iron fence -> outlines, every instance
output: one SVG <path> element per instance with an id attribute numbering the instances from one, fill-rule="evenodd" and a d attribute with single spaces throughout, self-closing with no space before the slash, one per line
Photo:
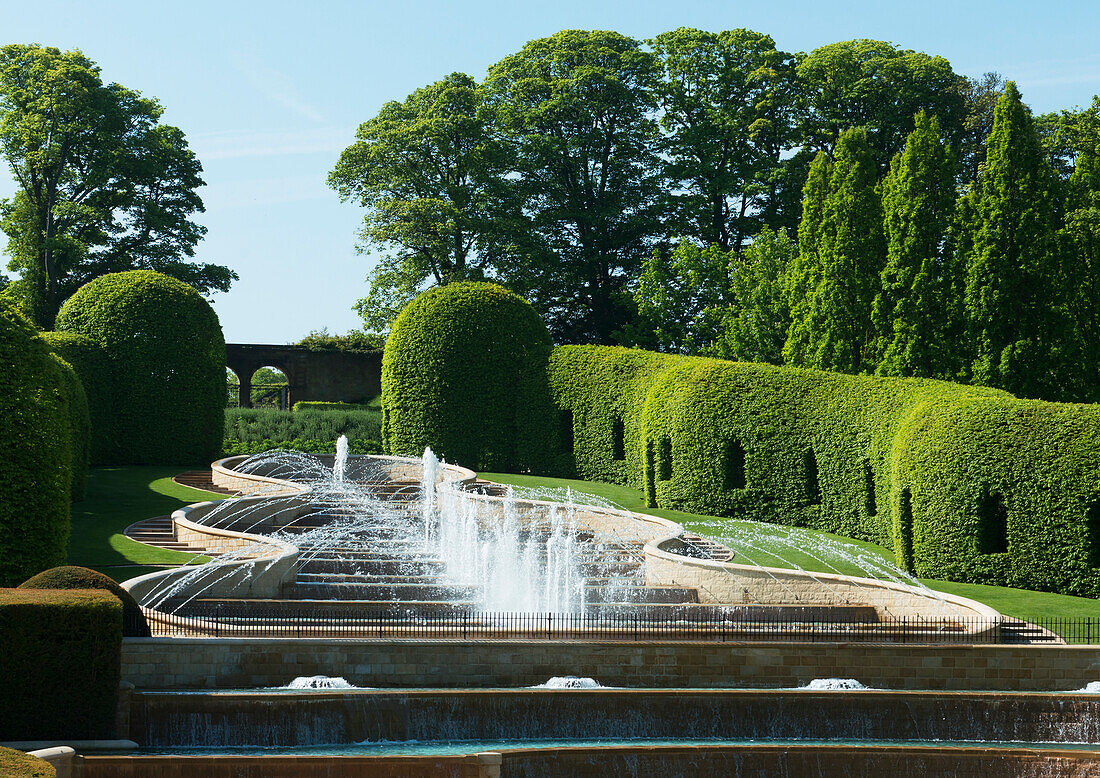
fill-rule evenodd
<path id="1" fill-rule="evenodd" d="M 974 618 L 905 618 L 842 621 L 801 617 L 736 616 L 719 610 L 689 615 L 618 612 L 548 613 L 510 612 L 456 612 L 414 613 L 397 609 L 383 610 L 313 607 L 270 607 L 252 601 L 167 613 L 144 609 L 144 620 L 153 636 L 186 637 L 237 637 L 585 641 L 697 641 L 860 642 L 961 644 L 1100 643 L 1100 618 L 1046 618 L 1026 622 L 1009 619 L 999 621 Z M 135 613 L 126 627 L 129 635 L 142 628 Z"/>

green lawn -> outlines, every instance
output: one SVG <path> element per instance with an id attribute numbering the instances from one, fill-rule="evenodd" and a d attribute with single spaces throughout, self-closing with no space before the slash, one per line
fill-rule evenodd
<path id="1" fill-rule="evenodd" d="M 740 555 L 762 565 L 789 568 L 797 567 L 816 572 L 838 572 L 855 575 L 868 575 L 861 567 L 829 554 L 825 562 L 804 550 L 811 544 L 815 547 L 834 547 L 834 543 L 851 547 L 864 558 L 877 558 L 893 563 L 894 553 L 883 546 L 812 530 L 794 530 L 769 526 L 763 529 L 757 524 L 732 519 L 645 507 L 643 492 L 629 487 L 577 480 L 494 473 L 479 473 L 480 477 L 494 482 L 535 489 L 569 489 L 601 498 L 626 509 L 670 519 L 699 534 L 717 539 L 731 539 L 731 545 L 747 540 L 755 547 Z M 922 581 L 932 589 L 973 599 L 988 605 L 1006 615 L 1023 619 L 1100 617 L 1100 600 L 1002 587 L 931 580 Z"/>
<path id="2" fill-rule="evenodd" d="M 116 580 L 124 580 L 154 569 L 151 565 L 164 566 L 204 561 L 208 558 L 156 548 L 138 543 L 122 535 L 126 527 L 139 520 L 168 514 L 182 506 L 221 497 L 211 493 L 182 486 L 173 482 L 170 477 L 189 469 L 184 467 L 147 466 L 130 467 L 94 468 L 89 472 L 86 499 L 72 505 L 72 526 L 68 563 L 98 569 Z"/>

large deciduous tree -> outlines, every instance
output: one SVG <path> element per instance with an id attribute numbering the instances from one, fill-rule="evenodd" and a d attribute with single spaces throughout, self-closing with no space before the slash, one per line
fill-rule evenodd
<path id="1" fill-rule="evenodd" d="M 533 42 L 491 67 L 486 82 L 497 124 L 515 149 L 517 182 L 531 241 L 501 267 L 501 277 L 515 290 L 528 296 L 547 319 L 552 334 L 559 341 L 608 343 L 629 318 L 629 287 L 650 251 L 659 226 L 653 209 L 659 189 L 658 126 L 653 116 L 657 61 L 638 41 L 614 32 L 567 30 Z"/>
<path id="2" fill-rule="evenodd" d="M 18 185 L 16 195 L 0 204 L 1 225 L 8 236 L 9 268 L 21 274 L 14 286 L 22 304 L 40 327 L 50 328 L 61 303 L 85 282 L 107 273 L 132 269 L 152 269 L 183 280 L 201 292 L 227 289 L 237 275 L 225 267 L 188 261 L 206 230 L 191 218 L 204 207 L 196 190 L 202 185 L 201 166 L 179 128 L 159 124 L 163 109 L 158 102 L 117 84 L 103 84 L 98 66 L 78 51 L 66 52 L 35 45 L 11 45 L 0 48 L 0 148 Z"/>
<path id="3" fill-rule="evenodd" d="M 368 329 L 384 331 L 400 309 L 426 287 L 483 277 L 496 255 L 510 217 L 507 207 L 506 147 L 496 140 L 487 124 L 481 87 L 467 74 L 456 73 L 414 92 L 404 100 L 385 103 L 378 115 L 359 126 L 356 143 L 345 149 L 328 180 L 344 200 L 355 200 L 368 209 L 363 221 L 361 252 L 379 245 L 386 253 L 371 273 L 369 294 L 356 305 Z"/>

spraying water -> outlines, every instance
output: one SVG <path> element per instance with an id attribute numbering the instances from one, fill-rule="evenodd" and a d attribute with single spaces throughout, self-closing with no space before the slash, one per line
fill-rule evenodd
<path id="1" fill-rule="evenodd" d="M 345 481 L 345 477 L 348 455 L 348 438 L 344 435 L 340 435 L 336 442 L 336 453 L 333 468 L 333 476 L 336 481 L 341 482 Z"/>

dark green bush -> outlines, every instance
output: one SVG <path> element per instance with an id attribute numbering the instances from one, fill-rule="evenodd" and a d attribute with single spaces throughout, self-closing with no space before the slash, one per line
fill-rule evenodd
<path id="1" fill-rule="evenodd" d="M 96 461 L 96 450 L 103 447 L 106 437 L 96 434 L 96 430 L 110 430 L 113 426 L 112 412 L 116 405 L 114 398 L 116 386 L 107 354 L 101 345 L 90 338 L 75 332 L 61 332 L 53 331 L 40 333 L 52 351 L 72 366 L 84 390 L 89 414 L 89 431 L 88 452 L 89 464 Z"/>
<path id="2" fill-rule="evenodd" d="M 52 355 L 57 366 L 64 391 L 63 399 L 69 425 L 71 458 L 71 501 L 75 502 L 84 499 L 89 460 L 90 430 L 90 413 L 86 394 L 73 366 L 56 353 Z"/>
<path id="3" fill-rule="evenodd" d="M 41 572 L 19 585 L 18 589 L 55 589 L 60 590 L 83 589 L 93 589 L 109 591 L 119 599 L 123 607 L 123 635 L 128 636 L 147 637 L 151 634 L 140 607 L 134 597 L 119 584 L 107 576 L 94 570 L 77 566 L 60 566 Z"/>
<path id="4" fill-rule="evenodd" d="M 544 453 L 553 447 L 554 425 L 546 384 L 546 369 L 551 343 L 545 326 L 530 304 L 508 290 L 491 283 L 462 282 L 426 291 L 405 307 L 394 322 L 383 358 L 382 379 L 383 441 L 388 453 L 419 456 L 427 445 L 451 462 L 477 469 L 527 469 L 549 466 Z"/>
<path id="5" fill-rule="evenodd" d="M 60 354 L 73 364 L 83 382 L 92 409 L 92 463 L 96 465 L 139 464 L 206 464 L 220 452 L 225 385 L 225 347 L 218 318 L 208 303 L 189 285 L 154 271 L 138 270 L 104 275 L 83 286 L 62 307 L 55 322 L 59 332 L 82 334 L 102 348 L 102 362 L 93 367 L 95 375 L 85 380 L 81 358 L 70 358 L 68 349 L 58 347 Z"/>
<path id="6" fill-rule="evenodd" d="M 61 563 L 66 557 L 70 525 L 71 441 L 66 393 L 61 370 L 51 356 L 45 341 L 39 337 L 30 322 L 7 303 L 0 301 L 0 453 L 0 483 L 5 491 L 0 501 L 0 585 L 12 585 L 41 570 Z"/>
<path id="7" fill-rule="evenodd" d="M 651 504 L 673 509 L 806 526 L 887 544 L 921 576 L 1040 589 L 1092 596 L 1100 593 L 1100 407 L 1021 400 L 999 391 L 926 380 L 880 378 L 672 356 L 609 347 L 569 346 L 555 349 L 550 362 L 550 384 L 561 413 L 572 418 L 576 472 L 583 477 L 644 487 Z M 617 457 L 618 422 L 622 422 L 622 460 Z"/>
<path id="8" fill-rule="evenodd" d="M 351 453 L 381 453 L 380 433 L 382 416 L 380 410 L 368 409 L 346 410 L 321 410 L 306 408 L 290 413 L 274 409 L 235 409 L 225 409 L 223 455 L 251 454 L 278 448 L 289 448 L 310 453 L 335 453 L 336 440 L 341 435 L 348 436 Z"/>
<path id="9" fill-rule="evenodd" d="M 377 411 L 379 407 L 366 403 L 363 404 L 355 403 L 312 401 L 301 401 L 293 404 L 292 411 L 297 413 L 298 412 L 309 410 L 318 411 L 368 411 L 373 410 Z"/>
<path id="10" fill-rule="evenodd" d="M 55 778 L 56 774 L 55 768 L 47 762 L 24 752 L 8 748 L 0 747 L 0 775 L 4 778 Z"/>
<path id="11" fill-rule="evenodd" d="M 0 676 L 4 682 L 4 700 L 0 708 L 0 741 L 111 738 L 113 733 L 121 666 L 122 606 L 115 596 L 105 591 L 0 589 Z"/>

